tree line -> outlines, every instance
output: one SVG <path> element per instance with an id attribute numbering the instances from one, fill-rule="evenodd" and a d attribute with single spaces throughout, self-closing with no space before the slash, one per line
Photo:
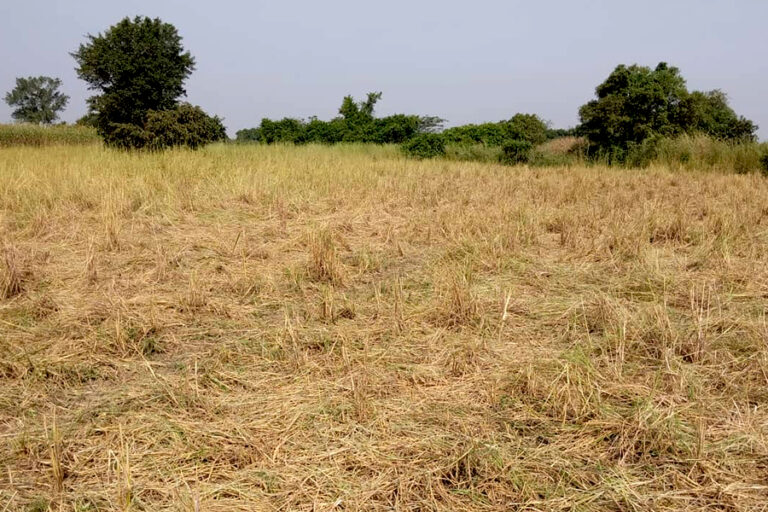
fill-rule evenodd
<path id="1" fill-rule="evenodd" d="M 688 134 L 703 134 L 721 140 L 744 142 L 756 140 L 757 125 L 735 113 L 723 91 L 690 91 L 678 68 L 661 63 L 654 68 L 636 65 L 619 65 L 596 89 L 596 98 L 579 108 L 580 125 L 568 130 L 556 130 L 535 114 L 516 114 L 508 120 L 444 128 L 445 120 L 435 116 L 404 114 L 376 117 L 375 108 L 382 96 L 382 92 L 371 92 L 360 102 L 349 96 L 343 98 L 337 117 L 327 121 L 312 117 L 307 120 L 286 117 L 279 120 L 263 119 L 257 127 L 237 131 L 236 140 L 242 142 L 312 144 L 331 144 L 349 142 L 400 144 L 407 154 L 421 158 L 443 155 L 448 146 L 481 146 L 501 149 L 501 159 L 514 163 L 529 160 L 533 148 L 549 139 L 570 135 L 582 137 L 585 142 L 583 150 L 588 157 L 623 163 L 630 155 L 663 139 Z M 158 149 L 174 146 L 196 147 L 227 138 L 222 119 L 208 114 L 199 107 L 180 101 L 186 94 L 184 83 L 195 68 L 195 59 L 183 47 L 176 27 L 156 18 L 136 17 L 123 19 L 103 33 L 92 35 L 71 54 L 77 64 L 77 75 L 96 93 L 88 99 L 88 114 L 77 122 L 94 126 L 107 145 L 127 149 L 145 148 Z M 4 99 L 13 108 L 12 117 L 19 121 L 45 124 L 54 123 L 70 99 L 59 91 L 61 81 L 49 76 L 18 78 L 15 87 Z"/>

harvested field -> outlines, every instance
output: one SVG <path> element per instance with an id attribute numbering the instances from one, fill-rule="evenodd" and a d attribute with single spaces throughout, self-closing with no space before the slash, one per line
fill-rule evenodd
<path id="1" fill-rule="evenodd" d="M 405 160 L 396 148 L 367 146 L 303 147 L 221 145 L 196 152 L 125 154 L 98 147 L 0 148 L 0 511 L 417 511 L 767 510 L 768 494 L 768 180 L 760 176 L 593 167 L 529 168 L 462 162 Z"/>

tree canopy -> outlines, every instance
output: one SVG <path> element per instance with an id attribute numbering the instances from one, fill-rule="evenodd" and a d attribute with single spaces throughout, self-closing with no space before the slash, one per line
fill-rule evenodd
<path id="1" fill-rule="evenodd" d="M 655 69 L 637 65 L 620 65 L 596 89 L 597 98 L 582 106 L 579 112 L 581 120 L 580 132 L 586 136 L 595 151 L 619 159 L 632 147 L 652 137 L 669 137 L 687 133 L 703 133 L 719 138 L 752 140 L 757 127 L 750 121 L 737 115 L 728 105 L 726 96 L 721 91 L 703 92 L 689 92 L 679 69 L 661 62 Z"/>
<path id="2" fill-rule="evenodd" d="M 178 106 L 178 98 L 185 95 L 184 83 L 194 69 L 195 60 L 182 46 L 180 37 L 175 27 L 156 18 L 138 17 L 131 19 L 127 17 L 101 34 L 88 36 L 88 41 L 72 54 L 78 65 L 76 70 L 79 77 L 88 83 L 89 88 L 100 92 L 88 100 L 90 109 L 95 115 L 95 123 L 99 131 L 108 143 L 119 144 L 116 134 L 145 123 L 149 112 L 171 110 Z"/>
<path id="3" fill-rule="evenodd" d="M 425 116 L 397 114 L 379 118 L 375 117 L 375 107 L 382 96 L 382 92 L 370 92 L 363 101 L 358 102 L 351 96 L 345 96 L 339 108 L 339 116 L 329 121 L 325 121 L 312 117 L 307 120 L 288 118 L 278 120 L 262 119 L 259 127 L 237 131 L 237 139 L 241 141 L 256 141 L 270 144 L 278 142 L 299 143 L 308 143 L 312 142 L 330 144 L 342 142 L 399 143 L 407 141 L 419 134 L 433 132 L 440 129 L 444 120 L 434 116 Z"/>
<path id="4" fill-rule="evenodd" d="M 6 103 L 14 109 L 11 115 L 17 121 L 40 124 L 51 124 L 57 120 L 61 111 L 65 108 L 69 100 L 68 96 L 59 91 L 62 83 L 60 79 L 43 76 L 36 77 L 17 78 L 15 88 L 6 94 L 5 99 Z"/>

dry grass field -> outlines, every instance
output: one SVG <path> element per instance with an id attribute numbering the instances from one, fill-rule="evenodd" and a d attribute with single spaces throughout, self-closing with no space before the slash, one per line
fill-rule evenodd
<path id="1" fill-rule="evenodd" d="M 481 163 L 404 160 L 395 148 L 214 146 L 198 152 L 127 154 L 94 147 L 0 148 L 0 511 L 427 511 L 563 511 L 768 510 L 768 180 L 758 175 L 598 168 L 513 168 Z"/>

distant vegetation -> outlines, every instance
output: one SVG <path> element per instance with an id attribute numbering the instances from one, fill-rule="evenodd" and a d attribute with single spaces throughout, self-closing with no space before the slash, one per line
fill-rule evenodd
<path id="1" fill-rule="evenodd" d="M 444 121 L 438 117 L 398 114 L 381 118 L 375 118 L 375 107 L 382 96 L 382 92 L 370 92 L 365 101 L 356 102 L 352 96 L 345 96 L 339 109 L 339 116 L 329 121 L 323 121 L 313 117 L 308 120 L 289 118 L 278 120 L 262 119 L 260 126 L 256 128 L 240 130 L 236 135 L 238 141 L 243 142 L 282 143 L 294 143 L 298 144 L 313 143 L 331 144 L 345 142 L 358 142 L 384 144 L 400 144 L 408 141 L 421 134 L 434 132 L 441 128 Z"/>
<path id="2" fill-rule="evenodd" d="M 13 119 L 22 122 L 40 124 L 51 124 L 57 120 L 61 111 L 65 108 L 69 100 L 68 96 L 59 91 L 62 80 L 45 76 L 17 78 L 15 88 L 6 94 L 5 101 L 13 110 L 11 115 Z"/>
<path id="3" fill-rule="evenodd" d="M 593 164 L 643 167 L 660 163 L 682 168 L 715 169 L 741 173 L 760 171 L 768 176 L 768 145 L 757 143 L 757 124 L 733 111 L 723 90 L 689 91 L 679 69 L 662 62 L 653 68 L 637 65 L 619 65 L 595 90 L 596 97 L 579 108 L 580 125 L 569 129 L 555 128 L 536 114 L 518 113 L 504 120 L 444 128 L 446 121 L 438 116 L 400 113 L 379 118 L 375 114 L 382 92 L 370 92 L 361 102 L 348 95 L 343 98 L 336 117 L 329 120 L 284 117 L 277 120 L 263 118 L 258 126 L 237 131 L 236 143 L 324 144 L 353 143 L 398 145 L 403 154 L 416 159 L 437 158 L 513 165 L 562 166 Z M 158 150 L 178 146 L 197 148 L 209 143 L 228 140 L 222 120 L 198 107 L 178 100 L 186 94 L 184 83 L 195 68 L 195 59 L 183 48 L 177 28 L 156 18 L 125 18 L 102 34 L 92 35 L 72 55 L 77 62 L 76 72 L 97 94 L 88 99 L 89 112 L 76 122 L 82 130 L 39 131 L 28 126 L 2 129 L 0 144 L 54 144 L 91 141 L 94 129 L 109 147 Z M 69 99 L 58 91 L 62 81 L 43 76 L 17 79 L 16 88 L 5 96 L 8 104 L 16 107 L 13 118 L 28 123 L 51 124 Z"/>
<path id="4" fill-rule="evenodd" d="M 366 100 L 358 103 L 350 96 L 344 98 L 338 117 L 331 120 L 284 118 L 280 120 L 263 119 L 258 127 L 237 131 L 237 142 L 324 144 L 351 142 L 400 144 L 404 154 L 418 159 L 433 158 L 542 166 L 575 165 L 594 163 L 643 167 L 657 163 L 688 168 L 722 169 L 741 173 L 759 171 L 768 174 L 768 146 L 756 143 L 757 126 L 751 121 L 735 113 L 728 103 L 726 94 L 719 90 L 689 92 L 679 70 L 661 62 L 655 69 L 636 65 L 619 65 L 596 90 L 596 99 L 579 108 L 581 125 L 568 129 L 555 129 L 537 115 L 518 113 L 507 120 L 442 128 L 444 120 L 437 117 L 401 114 L 379 118 L 374 116 L 374 108 L 381 96 L 381 92 L 369 93 Z"/>
<path id="5" fill-rule="evenodd" d="M 101 140 L 95 129 L 91 127 L 72 125 L 62 125 L 44 126 L 33 124 L 6 124 L 0 126 L 0 147 L 19 146 L 41 146 L 64 145 L 87 145 L 100 144 Z"/>

